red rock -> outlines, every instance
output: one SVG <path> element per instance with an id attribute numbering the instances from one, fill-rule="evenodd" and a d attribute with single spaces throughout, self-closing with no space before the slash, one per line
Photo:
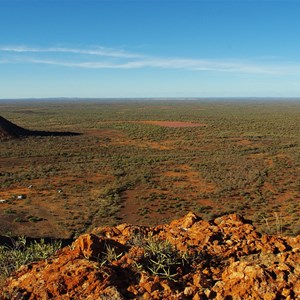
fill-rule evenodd
<path id="1" fill-rule="evenodd" d="M 192 212 L 184 217 L 167 224 L 154 227 L 142 227 L 123 224 L 114 227 L 94 228 L 93 233 L 80 236 L 72 245 L 59 251 L 51 258 L 22 267 L 9 277 L 0 291 L 0 299 L 101 299 L 192 299 L 196 300 L 213 299 L 264 299 L 296 299 L 300 294 L 300 236 L 295 238 L 261 235 L 255 231 L 255 228 L 240 216 L 235 214 L 218 218 L 209 222 L 200 219 Z M 170 242 L 174 247 L 157 257 L 151 256 L 145 246 L 150 235 L 154 239 Z M 162 274 L 160 277 L 150 273 L 150 269 L 156 267 L 159 262 L 159 258 L 171 265 L 165 265 L 165 270 L 159 269 Z M 181 260 L 175 255 L 172 250 L 182 254 Z M 171 275 L 168 279 L 168 271 Z"/>
<path id="2" fill-rule="evenodd" d="M 100 238 L 93 234 L 86 234 L 81 236 L 73 243 L 74 251 L 75 252 L 76 252 L 80 255 L 82 255 L 87 258 L 95 257 L 96 258 L 100 255 L 101 255 L 104 250 L 105 245 L 104 241 L 99 239 Z"/>
<path id="3" fill-rule="evenodd" d="M 187 215 L 182 218 L 178 220 L 171 222 L 170 226 L 173 227 L 179 227 L 184 229 L 188 229 L 189 228 L 199 219 L 194 213 L 190 212 Z"/>

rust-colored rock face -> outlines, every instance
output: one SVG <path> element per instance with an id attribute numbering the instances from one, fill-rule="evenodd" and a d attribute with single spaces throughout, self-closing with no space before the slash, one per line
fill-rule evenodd
<path id="1" fill-rule="evenodd" d="M 110 228 L 97 228 L 92 233 L 81 236 L 70 246 L 58 251 L 54 257 L 22 267 L 9 278 L 0 292 L 0 299 L 195 299 L 296 299 L 300 299 L 300 236 L 295 238 L 272 236 L 262 236 L 256 232 L 252 225 L 241 217 L 235 214 L 218 218 L 209 222 L 200 219 L 192 213 L 169 224 L 155 227 L 142 227 L 125 224 Z"/>

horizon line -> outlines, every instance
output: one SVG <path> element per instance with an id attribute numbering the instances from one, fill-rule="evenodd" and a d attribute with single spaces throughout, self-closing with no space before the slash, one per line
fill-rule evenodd
<path id="1" fill-rule="evenodd" d="M 22 101 L 31 100 L 37 101 L 58 100 L 128 100 L 185 100 L 223 100 L 221 99 L 227 100 L 231 100 L 229 99 L 236 100 L 240 99 L 251 100 L 261 100 L 265 99 L 270 100 L 281 100 L 285 99 L 290 100 L 300 100 L 300 95 L 298 96 L 211 96 L 189 97 L 190 96 L 182 97 L 171 96 L 169 97 L 146 97 L 148 96 L 142 97 L 58 97 L 38 97 L 4 98 L 0 98 L 0 101 L 14 101 L 12 100 L 18 101 L 18 100 Z"/>

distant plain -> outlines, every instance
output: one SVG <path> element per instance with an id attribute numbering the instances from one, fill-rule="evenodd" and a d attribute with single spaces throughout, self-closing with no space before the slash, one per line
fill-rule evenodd
<path id="1" fill-rule="evenodd" d="M 236 212 L 251 220 L 262 233 L 300 234 L 300 100 L 249 101 L 228 100 L 210 100 L 134 100 L 94 101 L 90 100 L 30 101 L 0 101 L 0 115 L 12 122 L 27 129 L 81 133 L 73 136 L 33 136 L 0 141 L 0 199 L 9 201 L 0 204 L 0 234 L 24 235 L 34 237 L 46 237 L 65 238 L 74 237 L 95 227 L 125 223 L 153 225 L 170 221 L 192 211 L 208 220 L 220 215 Z M 25 195 L 25 199 L 17 199 L 17 195 Z"/>

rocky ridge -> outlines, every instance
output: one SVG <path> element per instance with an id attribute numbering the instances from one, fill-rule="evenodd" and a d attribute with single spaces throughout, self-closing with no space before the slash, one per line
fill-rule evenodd
<path id="1" fill-rule="evenodd" d="M 14 138 L 18 138 L 32 136 L 70 136 L 79 135 L 79 133 L 73 132 L 65 132 L 53 131 L 49 131 L 31 130 L 23 128 L 13 123 L 1 116 L 0 117 L 0 141 L 3 141 L 8 140 Z"/>
<path id="2" fill-rule="evenodd" d="M 73 244 L 58 251 L 53 257 L 22 267 L 9 278 L 0 292 L 2 299 L 192 299 L 196 300 L 203 299 L 300 299 L 300 237 L 287 237 L 262 235 L 257 232 L 250 222 L 235 214 L 220 217 L 208 222 L 201 219 L 192 212 L 183 217 L 168 224 L 152 227 L 145 227 L 123 224 L 113 227 L 96 228 L 91 233 L 80 236 Z"/>
<path id="3" fill-rule="evenodd" d="M 29 134 L 29 130 L 23 128 L 9 121 L 1 116 L 0 117 L 0 140 L 3 139 L 14 138 L 27 135 Z"/>

